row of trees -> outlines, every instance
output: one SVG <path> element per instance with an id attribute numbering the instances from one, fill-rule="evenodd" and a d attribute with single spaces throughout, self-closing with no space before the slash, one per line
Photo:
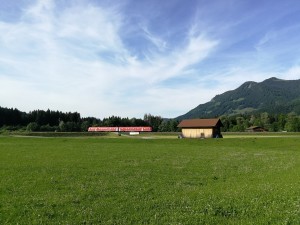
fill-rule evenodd
<path id="1" fill-rule="evenodd" d="M 224 126 L 221 130 L 225 131 L 240 132 L 251 126 L 259 126 L 271 132 L 287 131 L 290 132 L 300 132 L 300 117 L 294 113 L 288 114 L 278 114 L 272 115 L 265 112 L 260 114 L 250 115 L 243 115 L 227 116 L 223 116 L 220 118 Z"/>
<path id="2" fill-rule="evenodd" d="M 21 129 L 31 131 L 56 131 L 67 132 L 87 131 L 89 126 L 151 126 L 154 132 L 175 132 L 180 130 L 177 127 L 179 121 L 175 120 L 168 120 L 158 116 L 154 116 L 150 114 L 145 114 L 143 119 L 133 118 L 123 118 L 115 116 L 108 117 L 101 120 L 93 117 L 82 118 L 78 112 L 70 113 L 72 112 L 64 113 L 59 111 L 43 110 L 36 110 L 28 113 L 22 112 L 17 109 L 0 108 L 0 128 L 3 130 L 19 130 Z M 224 126 L 221 131 L 241 132 L 251 126 L 259 126 L 273 132 L 281 131 L 300 132 L 300 117 L 295 114 L 276 114 L 272 115 L 267 113 L 259 113 L 261 114 L 225 116 L 221 116 L 220 118 Z"/>
<path id="3" fill-rule="evenodd" d="M 5 108 L 0 107 L 0 128 L 3 130 L 18 130 L 25 129 L 29 131 L 51 131 L 70 132 L 87 131 L 89 126 L 151 126 L 154 132 L 159 131 L 171 131 L 171 126 L 168 124 L 171 122 L 166 122 L 159 116 L 154 116 L 150 114 L 145 114 L 143 119 L 133 118 L 123 118 L 115 116 L 108 117 L 103 119 L 103 120 L 91 117 L 82 118 L 79 113 L 75 112 L 74 113 L 68 112 L 66 113 L 58 111 L 45 110 L 36 110 L 28 113 L 22 112 L 17 109 L 13 109 Z M 173 127 L 177 128 L 177 124 L 173 125 Z"/>
<path id="4" fill-rule="evenodd" d="M 65 121 L 77 123 L 81 121 L 81 118 L 79 113 L 75 112 L 76 113 L 70 113 L 72 112 L 65 113 L 58 111 L 51 111 L 48 109 L 47 111 L 41 110 L 36 110 L 28 113 L 22 112 L 17 109 L 13 109 L 5 108 L 0 107 L 0 127 L 5 125 L 8 126 L 25 126 L 29 123 L 31 122 L 35 122 L 40 125 L 44 125 L 48 124 L 50 126 L 54 126 L 58 125 L 60 121 Z"/>

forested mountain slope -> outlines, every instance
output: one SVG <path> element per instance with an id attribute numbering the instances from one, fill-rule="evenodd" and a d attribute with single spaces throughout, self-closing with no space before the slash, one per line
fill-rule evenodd
<path id="1" fill-rule="evenodd" d="M 179 120 L 193 118 L 198 118 L 217 117 L 223 115 L 232 115 L 250 113 L 257 113 L 266 112 L 272 114 L 277 114 L 281 113 L 285 114 L 293 112 L 299 115 L 300 113 L 300 80 L 282 80 L 274 77 L 259 83 L 251 81 L 246 82 L 238 88 L 234 90 L 226 92 L 220 95 L 215 96 L 211 101 L 204 104 L 199 105 L 185 114 L 175 118 Z"/>

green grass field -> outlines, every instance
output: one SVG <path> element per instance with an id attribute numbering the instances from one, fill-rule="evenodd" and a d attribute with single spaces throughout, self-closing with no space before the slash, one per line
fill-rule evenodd
<path id="1" fill-rule="evenodd" d="M 57 138 L 9 137 L 0 138 L 0 224 L 300 224 L 300 137 L 244 138 L 232 138 L 198 140 L 158 138 L 144 138 L 82 137 L 78 138 L 66 137 Z"/>

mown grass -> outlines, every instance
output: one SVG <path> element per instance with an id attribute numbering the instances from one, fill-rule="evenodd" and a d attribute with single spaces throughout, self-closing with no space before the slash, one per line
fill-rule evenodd
<path id="1" fill-rule="evenodd" d="M 1 179 L 0 202 L 0 224 L 300 224 L 300 139 L 296 137 L 282 138 L 241 138 L 200 140 L 176 139 L 99 138 L 32 138 L 0 137 L 0 175 Z"/>
<path id="2" fill-rule="evenodd" d="M 86 137 L 105 136 L 109 136 L 113 135 L 112 133 L 104 132 L 39 132 L 21 131 L 1 131 L 0 129 L 0 135 L 3 136 L 22 136 L 41 137 Z"/>

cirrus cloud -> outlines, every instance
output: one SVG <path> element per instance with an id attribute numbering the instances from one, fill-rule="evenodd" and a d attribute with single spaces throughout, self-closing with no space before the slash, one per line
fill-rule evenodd
<path id="1" fill-rule="evenodd" d="M 174 117 L 184 113 L 199 104 L 208 101 L 215 95 L 236 87 L 247 80 L 259 81 L 277 75 L 281 78 L 299 78 L 298 60 L 295 55 L 297 48 L 287 48 L 287 38 L 290 32 L 295 33 L 297 26 L 293 23 L 283 28 L 272 27 L 272 32 L 265 32 L 267 25 L 284 21 L 289 14 L 288 9 L 269 18 L 268 22 L 247 30 L 246 25 L 257 24 L 256 20 L 260 18 L 266 10 L 253 9 L 257 18 L 251 17 L 249 13 L 244 11 L 247 4 L 235 4 L 233 0 L 230 5 L 226 5 L 227 12 L 224 17 L 224 21 L 220 20 L 221 2 L 213 4 L 193 1 L 189 3 L 176 2 L 160 5 L 159 1 L 151 1 L 151 7 L 147 8 L 148 0 L 133 6 L 131 1 L 116 1 L 113 5 L 105 1 L 73 1 L 68 3 L 52 0 L 38 0 L 25 6 L 15 16 L 15 20 L 0 17 L 0 83 L 0 106 L 16 107 L 21 110 L 48 109 L 67 111 L 78 111 L 84 116 L 106 117 L 112 115 L 135 117 L 142 117 L 145 112 L 170 117 Z M 282 49 L 286 49 L 286 54 L 280 54 L 279 49 L 270 48 L 270 44 L 278 44 Z M 235 21 L 239 16 L 245 15 L 239 23 Z M 145 10 L 156 10 L 153 15 Z M 297 38 L 289 39 L 295 44 Z M 235 12 L 234 17 L 230 17 L 230 12 Z"/>

